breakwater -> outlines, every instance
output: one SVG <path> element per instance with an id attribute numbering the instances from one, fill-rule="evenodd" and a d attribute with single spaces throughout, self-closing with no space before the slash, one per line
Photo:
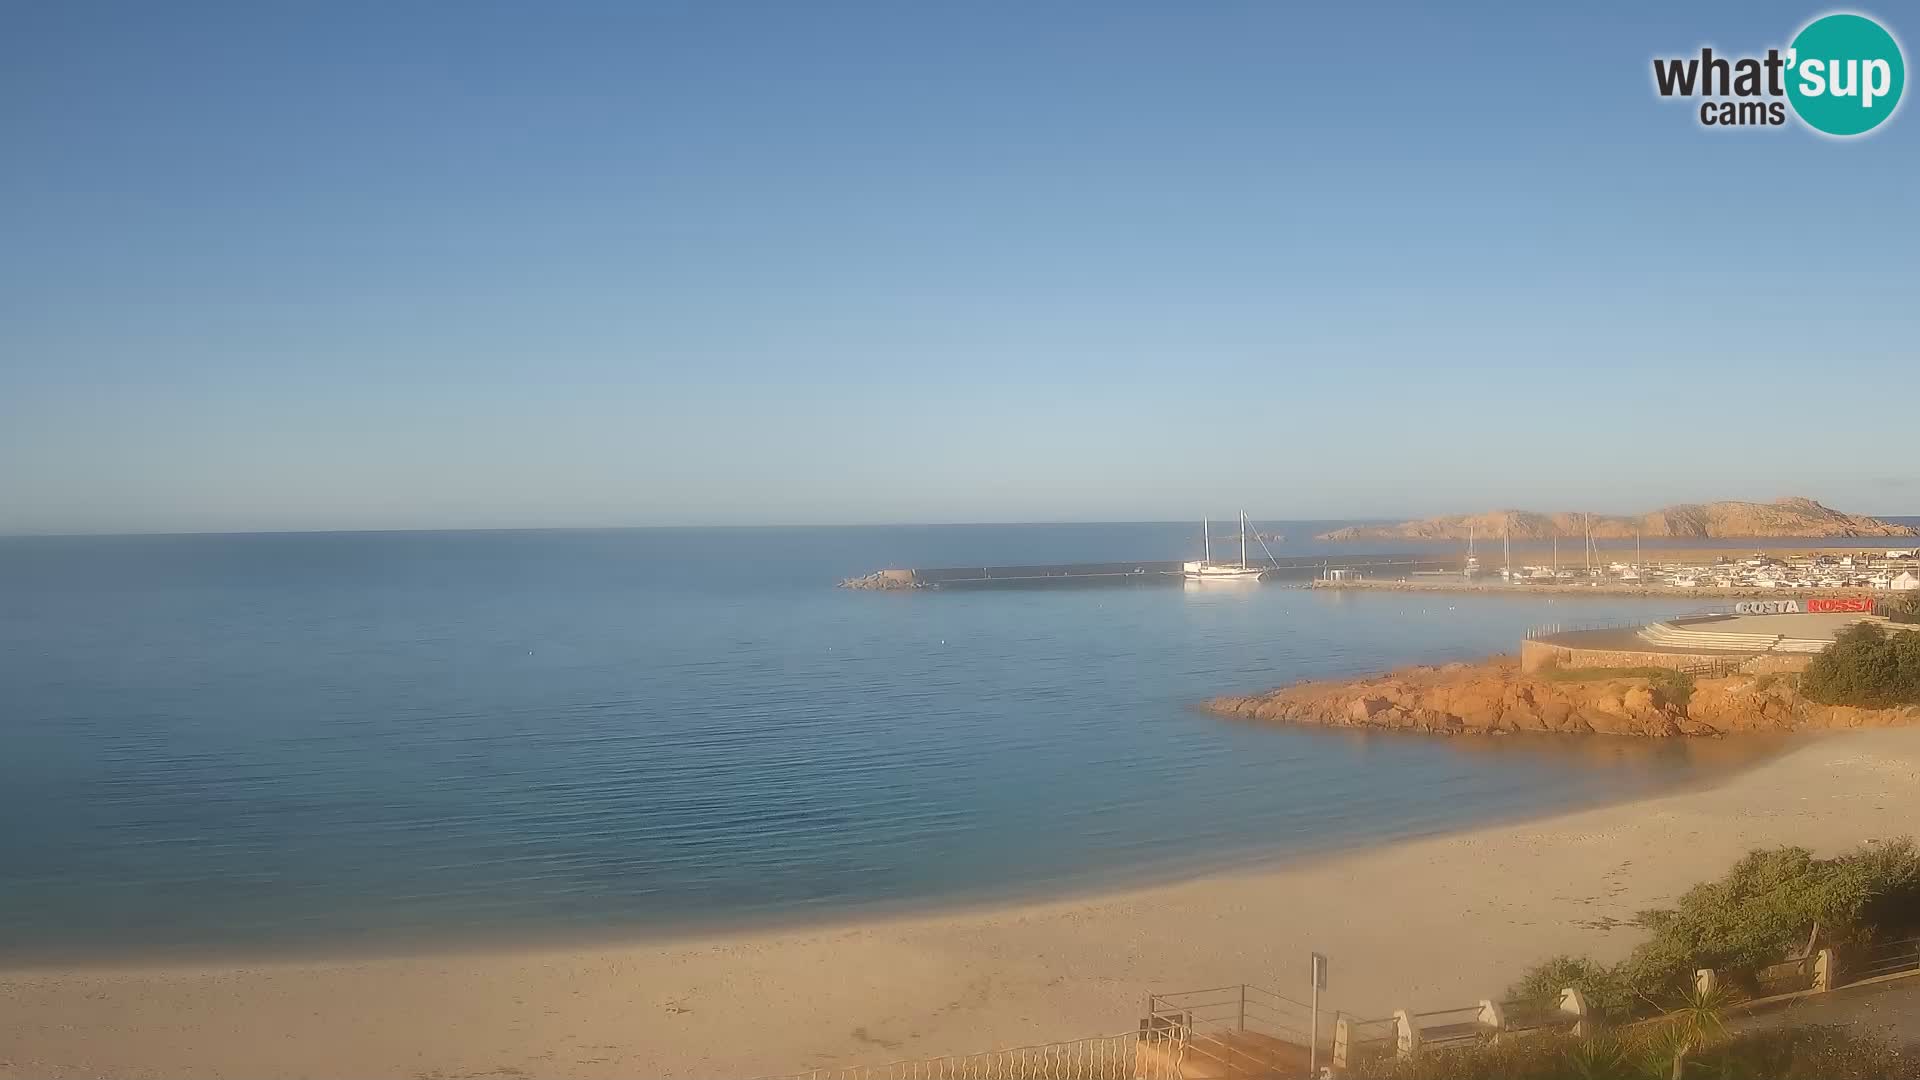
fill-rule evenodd
<path id="1" fill-rule="evenodd" d="M 1183 581 L 1183 560 L 1147 560 L 1143 561 L 889 569 L 841 582 L 842 587 L 883 590 L 928 588 L 1033 587 L 1114 584 L 1169 584 Z M 1305 582 L 1321 578 L 1334 571 L 1383 574 L 1456 573 L 1462 569 L 1462 559 L 1453 556 L 1405 553 L 1331 555 L 1249 559 L 1248 565 L 1265 570 L 1264 578 Z"/>

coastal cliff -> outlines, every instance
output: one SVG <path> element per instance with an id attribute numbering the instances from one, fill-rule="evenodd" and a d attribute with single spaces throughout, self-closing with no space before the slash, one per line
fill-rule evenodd
<path id="1" fill-rule="evenodd" d="M 1791 497 L 1765 503 L 1731 501 L 1674 505 L 1639 516 L 1611 516 L 1573 512 L 1551 514 L 1514 510 L 1499 510 L 1473 515 L 1451 515 L 1377 526 L 1351 526 L 1319 535 L 1319 539 L 1336 541 L 1381 539 L 1466 540 L 1470 532 L 1482 539 L 1545 540 L 1555 537 L 1610 539 L 1647 538 L 1827 538 L 1920 536 L 1919 529 L 1870 517 L 1843 513 L 1806 498 Z"/>
<path id="2" fill-rule="evenodd" d="M 1712 736 L 1751 731 L 1783 731 L 1895 726 L 1920 723 L 1920 707 L 1869 709 L 1816 704 L 1799 695 L 1792 676 L 1752 675 L 1700 678 L 1669 672 L 1548 671 L 1526 675 L 1512 657 L 1495 657 L 1480 663 L 1411 668 L 1350 680 L 1309 681 L 1255 695 L 1216 697 L 1203 706 L 1213 713 L 1252 721 L 1454 735 L 1498 735 L 1523 732 L 1622 735 L 1648 737 Z"/>

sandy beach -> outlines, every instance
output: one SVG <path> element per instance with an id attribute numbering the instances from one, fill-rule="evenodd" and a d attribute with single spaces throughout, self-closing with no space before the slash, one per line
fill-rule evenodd
<path id="1" fill-rule="evenodd" d="M 1822 736 L 1710 787 L 1540 820 L 1112 894 L 810 929 L 562 949 L 465 951 L 369 959 L 0 971 L 0 1077 L 84 1076 L 735 1077 L 991 1048 L 1131 1030 L 1145 993 L 1248 981 L 1283 987 L 1304 983 L 1309 949 L 1332 955 L 1327 1007 L 1375 1015 L 1395 1007 L 1445 1007 L 1497 993 L 1528 963 L 1560 951 L 1620 957 L 1639 937 L 1623 920 L 1720 871 L 1751 846 L 1791 843 L 1831 852 L 1913 830 L 1920 805 L 1920 728 Z"/>

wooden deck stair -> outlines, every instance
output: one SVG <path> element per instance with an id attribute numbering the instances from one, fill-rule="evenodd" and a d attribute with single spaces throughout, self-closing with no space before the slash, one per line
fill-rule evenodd
<path id="1" fill-rule="evenodd" d="M 1306 1047 L 1255 1030 L 1198 1034 L 1188 1045 L 1180 1069 L 1182 1080 L 1294 1080 L 1308 1076 L 1309 1054 Z"/>

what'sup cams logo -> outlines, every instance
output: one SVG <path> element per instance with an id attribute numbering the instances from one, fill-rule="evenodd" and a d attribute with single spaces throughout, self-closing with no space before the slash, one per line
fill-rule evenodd
<path id="1" fill-rule="evenodd" d="M 1711 127 L 1784 126 L 1790 113 L 1818 132 L 1837 137 L 1860 136 L 1880 126 L 1896 112 L 1904 90 L 1904 57 L 1898 42 L 1879 22 L 1859 14 L 1837 13 L 1818 17 L 1800 30 L 1786 49 L 1769 48 L 1764 57 L 1723 57 L 1704 47 L 1697 56 L 1653 59 L 1654 86 L 1661 98 L 1699 98 L 1698 123 Z"/>

